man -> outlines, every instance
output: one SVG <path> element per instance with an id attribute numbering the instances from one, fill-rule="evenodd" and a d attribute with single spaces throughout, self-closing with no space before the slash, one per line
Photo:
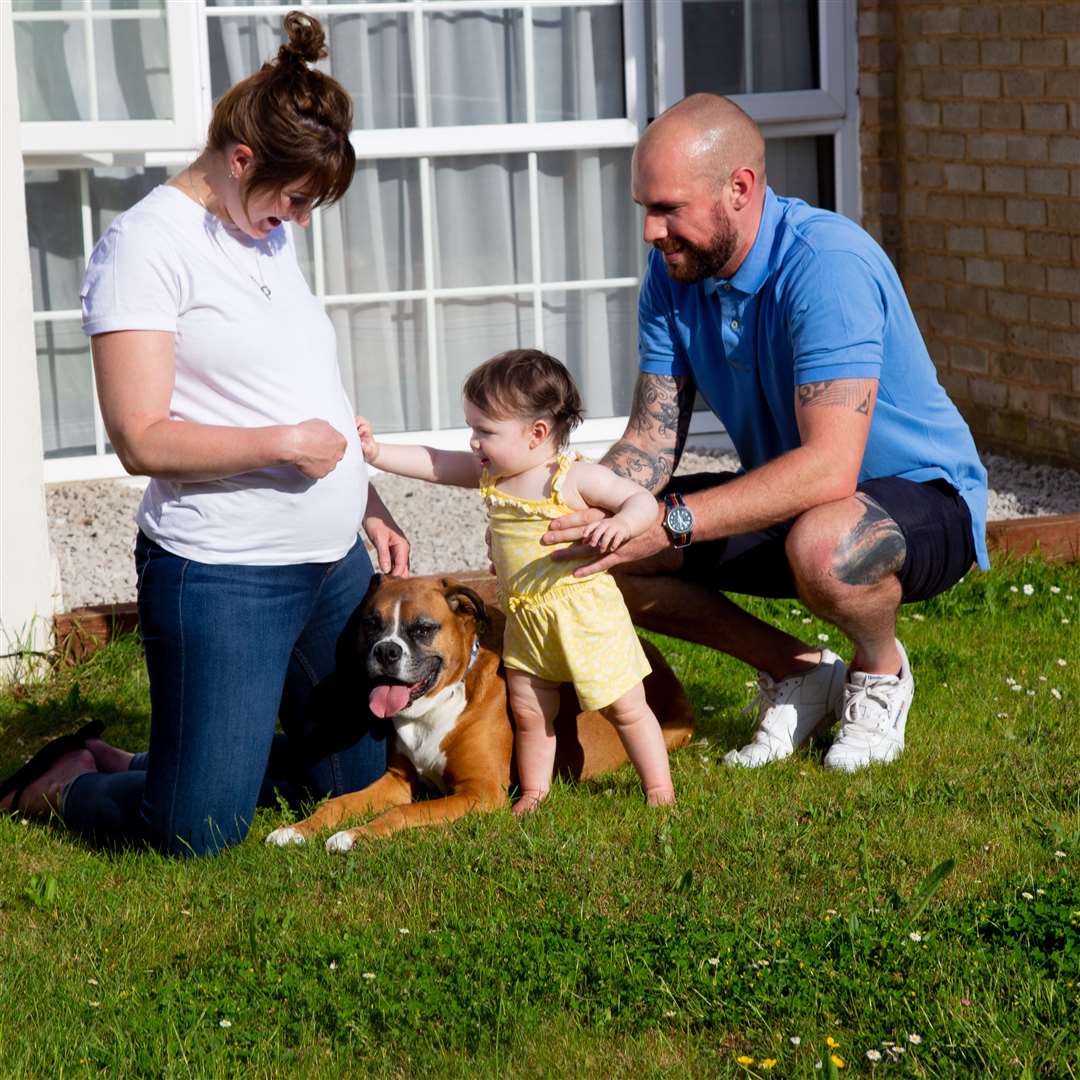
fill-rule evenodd
<path id="1" fill-rule="evenodd" d="M 825 759 L 826 768 L 852 771 L 900 754 L 915 681 L 896 631 L 898 606 L 942 592 L 960 579 L 975 559 L 985 569 L 986 475 L 967 427 L 940 385 L 896 272 L 874 240 L 847 218 L 778 196 L 766 185 L 763 136 L 745 113 L 726 98 L 698 93 L 673 106 L 650 126 L 634 151 L 633 198 L 645 209 L 644 240 L 652 246 L 639 300 L 640 371 L 627 429 L 603 461 L 663 497 L 653 529 L 577 572 L 620 567 L 620 582 L 639 623 L 723 650 L 759 669 L 759 720 L 749 744 L 725 756 L 730 765 L 757 766 L 787 756 L 837 719 L 842 723 Z M 728 591 L 763 596 L 794 596 L 849 637 L 855 647 L 851 662 L 756 619 L 720 594 Z M 725 424 L 745 472 L 671 479 L 685 441 L 696 391 Z M 596 511 L 584 511 L 553 523 L 548 542 L 575 540 Z"/>

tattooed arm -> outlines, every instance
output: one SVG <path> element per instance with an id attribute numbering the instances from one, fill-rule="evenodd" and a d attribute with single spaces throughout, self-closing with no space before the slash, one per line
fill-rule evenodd
<path id="1" fill-rule="evenodd" d="M 618 474 L 630 478 L 654 494 L 658 493 L 666 484 L 676 468 L 684 447 L 689 426 L 694 397 L 694 384 L 690 378 L 640 373 L 635 388 L 631 412 L 625 433 L 609 450 L 601 462 Z"/>

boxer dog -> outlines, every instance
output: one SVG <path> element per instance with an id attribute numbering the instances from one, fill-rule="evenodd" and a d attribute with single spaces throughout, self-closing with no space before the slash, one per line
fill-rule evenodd
<path id="1" fill-rule="evenodd" d="M 327 800 L 307 820 L 272 831 L 265 842 L 279 846 L 305 842 L 311 836 L 360 815 L 379 814 L 364 826 L 334 833 L 325 844 L 329 852 L 348 852 L 359 837 L 381 837 L 404 828 L 450 822 L 470 812 L 489 811 L 504 806 L 516 777 L 513 761 L 513 733 L 501 660 L 503 613 L 487 607 L 477 591 L 456 580 L 437 577 L 397 578 L 376 575 L 342 637 L 337 669 L 352 667 L 360 674 L 370 712 L 392 723 L 395 736 L 386 773 L 366 789 Z M 580 712 L 572 686 L 565 686 L 557 727 L 556 773 L 581 781 L 612 769 L 628 760 L 614 727 L 598 712 Z M 668 750 L 687 744 L 693 731 L 693 713 L 685 691 L 657 649 L 642 642 L 654 671 L 644 680 L 647 697 L 661 723 Z M 440 796 L 417 800 L 425 789 L 433 789 Z M 485 587 L 490 597 L 495 579 L 489 579 Z"/>

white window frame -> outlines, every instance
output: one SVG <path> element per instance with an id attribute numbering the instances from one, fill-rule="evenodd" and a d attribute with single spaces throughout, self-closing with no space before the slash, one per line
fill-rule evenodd
<path id="1" fill-rule="evenodd" d="M 87 61 L 90 119 L 75 121 L 21 121 L 19 135 L 23 154 L 70 154 L 125 151 L 139 153 L 194 145 L 199 137 L 198 103 L 201 96 L 198 78 L 198 5 L 188 0 L 164 0 L 170 70 L 172 119 L 103 121 L 96 118 L 98 104 L 94 27 L 102 22 L 114 20 L 161 19 L 162 9 L 101 9 L 92 6 L 92 0 L 82 0 L 81 8 L 38 11 L 12 11 L 9 16 L 15 24 L 56 21 L 82 24 Z"/>
<path id="2" fill-rule="evenodd" d="M 856 221 L 861 220 L 861 203 L 858 169 L 857 45 L 855 0 L 818 0 L 819 55 L 820 89 L 731 96 L 758 123 L 766 139 L 826 135 L 834 136 L 834 163 L 836 210 Z M 682 3 L 669 0 L 652 0 L 656 43 L 656 110 L 658 114 L 685 96 Z M 742 0 L 747 21 L 753 17 L 755 0 Z"/>
<path id="3" fill-rule="evenodd" d="M 208 18 L 279 17 L 299 5 L 317 15 L 405 13 L 411 16 L 418 113 L 416 128 L 354 131 L 357 152 L 366 159 L 418 158 L 426 276 L 422 288 L 384 293 L 326 294 L 322 263 L 322 218 L 313 215 L 314 291 L 328 308 L 349 304 L 417 300 L 425 302 L 432 417 L 439 418 L 437 302 L 446 298 L 532 295 L 535 345 L 543 347 L 543 300 L 545 293 L 588 289 L 637 288 L 638 277 L 548 282 L 542 281 L 538 213 L 538 154 L 546 151 L 633 147 L 649 118 L 682 96 L 681 4 L 666 0 L 652 0 L 655 35 L 653 55 L 647 54 L 645 0 L 626 0 L 622 3 L 625 115 L 611 120 L 536 122 L 531 19 L 525 18 L 526 119 L 524 123 L 459 127 L 426 127 L 428 102 L 424 46 L 424 16 L 439 11 L 478 9 L 522 9 L 617 5 L 619 0 L 377 0 L 332 5 L 314 0 L 254 7 L 246 5 L 208 7 L 204 0 L 167 0 L 173 85 L 190 85 L 191 114 L 169 139 L 145 140 L 143 121 L 57 123 L 70 131 L 68 137 L 45 139 L 32 130 L 43 125 L 22 124 L 28 168 L 61 168 L 124 165 L 183 166 L 198 153 L 212 110 L 207 33 Z M 531 280 L 495 286 L 435 288 L 431 231 L 434 160 L 441 156 L 527 154 L 532 238 Z M 837 134 L 837 206 L 851 214 L 851 196 L 857 197 L 853 61 L 854 29 L 853 0 L 820 0 L 822 90 L 737 98 L 770 136 Z M 116 455 L 104 453 L 105 437 L 95 398 L 96 454 L 45 460 L 46 482 L 124 476 Z M 575 434 L 575 445 L 600 448 L 622 435 L 626 416 L 587 420 Z M 433 445 L 459 448 L 464 444 L 465 428 L 438 428 L 383 436 L 389 441 L 423 440 Z M 707 411 L 694 414 L 690 433 L 698 443 L 730 446 L 716 417 Z M 83 239 L 87 257 L 92 239 L 87 181 L 82 186 Z M 78 319 L 79 311 L 35 312 L 35 322 Z M 657 75 L 653 102 L 646 99 L 646 65 L 654 64 Z M 96 127 L 98 135 L 70 129 Z"/>

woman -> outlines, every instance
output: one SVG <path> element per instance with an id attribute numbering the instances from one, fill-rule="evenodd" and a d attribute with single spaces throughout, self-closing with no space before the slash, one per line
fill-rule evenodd
<path id="1" fill-rule="evenodd" d="M 357 534 L 361 524 L 375 547 L 383 572 L 407 574 L 408 545 L 368 480 L 349 403 L 340 383 L 332 325 L 300 274 L 289 224 L 307 226 L 313 207 L 340 199 L 352 179 L 351 101 L 339 83 L 308 65 L 327 54 L 319 21 L 295 11 L 283 20 L 288 39 L 275 60 L 228 91 L 215 107 L 206 149 L 193 164 L 119 217 L 99 241 L 83 285 L 84 331 L 90 336 L 101 409 L 110 440 L 128 472 L 152 477 L 136 518 L 139 617 L 149 673 L 152 716 L 149 752 L 132 756 L 82 733 L 48 749 L 0 802 L 0 808 L 34 815 L 57 809 L 68 826 L 102 841 L 144 843 L 169 854 L 205 854 L 244 838 L 257 804 L 360 789 L 385 771 L 385 744 L 369 733 L 339 752 L 318 757 L 299 732 L 317 724 L 304 716 L 315 686 L 328 686 L 337 638 L 368 585 L 373 569 Z M 347 721 L 359 725 L 367 711 L 353 704 Z M 274 736 L 278 716 L 286 734 Z"/>

